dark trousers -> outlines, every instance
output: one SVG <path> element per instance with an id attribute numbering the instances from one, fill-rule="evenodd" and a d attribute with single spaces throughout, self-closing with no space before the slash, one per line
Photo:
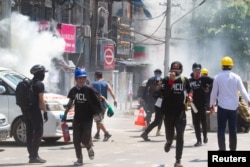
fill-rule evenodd
<path id="1" fill-rule="evenodd" d="M 230 151 L 235 151 L 237 146 L 237 109 L 235 110 L 230 110 L 224 109 L 219 106 L 218 105 L 217 116 L 218 130 L 217 134 L 218 140 L 219 149 L 220 151 L 224 151 L 226 150 L 225 139 L 225 135 L 226 125 L 228 121 L 229 135 L 229 145 Z"/>
<path id="2" fill-rule="evenodd" d="M 161 108 L 155 106 L 155 118 L 153 122 L 149 124 L 145 131 L 146 134 L 150 133 L 154 127 L 155 128 L 157 125 L 159 130 L 160 129 L 161 129 L 162 124 L 163 120 L 163 116 L 161 110 Z"/>
<path id="3" fill-rule="evenodd" d="M 175 157 L 177 161 L 180 160 L 181 160 L 182 156 L 184 141 L 184 133 L 186 125 L 186 115 L 185 111 L 182 111 L 180 115 L 172 114 L 166 114 L 164 119 L 165 131 L 166 138 L 167 142 L 172 144 L 172 143 L 174 139 L 174 135 L 176 130 L 176 157 Z"/>
<path id="4" fill-rule="evenodd" d="M 145 120 L 148 126 L 150 124 L 153 112 L 154 113 L 155 112 L 154 103 L 150 102 L 151 103 L 147 103 L 145 106 L 145 111 L 146 117 L 145 115 Z"/>
<path id="5" fill-rule="evenodd" d="M 29 111 L 24 114 L 24 119 L 26 127 L 26 133 L 27 145 L 27 149 L 29 154 L 29 158 L 35 158 L 39 156 L 38 153 L 43 133 L 43 120 L 42 116 L 41 111 Z"/>
<path id="6" fill-rule="evenodd" d="M 192 115 L 192 116 L 194 128 L 197 141 L 201 142 L 202 141 L 201 138 L 201 127 L 202 125 L 202 129 L 203 137 L 206 138 L 207 138 L 207 127 L 206 112 L 206 108 L 205 106 L 203 107 L 197 107 L 198 112 L 196 113 L 195 114 L 192 109 Z"/>
<path id="7" fill-rule="evenodd" d="M 78 121 L 74 119 L 73 124 L 73 141 L 76 155 L 77 159 L 81 159 L 83 158 L 82 154 L 82 150 L 81 143 L 86 146 L 87 149 L 91 147 L 92 143 L 91 135 L 92 131 L 93 118 L 92 120 L 84 121 L 86 120 L 80 121 Z"/>

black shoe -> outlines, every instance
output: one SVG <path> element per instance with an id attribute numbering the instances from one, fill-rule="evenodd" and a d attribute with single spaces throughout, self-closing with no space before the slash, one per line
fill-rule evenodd
<path id="1" fill-rule="evenodd" d="M 91 146 L 88 150 L 87 148 L 89 158 L 91 159 L 89 160 L 93 160 L 94 158 L 94 151 Z"/>
<path id="2" fill-rule="evenodd" d="M 112 135 L 108 133 L 107 132 L 104 136 L 103 142 L 104 141 L 108 141 L 108 140 Z"/>
<path id="3" fill-rule="evenodd" d="M 246 127 L 244 131 L 244 133 L 249 133 L 250 129 L 250 127 Z"/>
<path id="4" fill-rule="evenodd" d="M 169 152 L 171 148 L 171 146 L 172 144 L 167 142 L 164 147 L 164 151 L 167 152 Z"/>
<path id="5" fill-rule="evenodd" d="M 34 157 L 36 158 L 30 158 L 29 163 L 46 163 L 46 160 L 43 159 L 39 157 Z"/>
<path id="6" fill-rule="evenodd" d="M 76 160 L 78 161 L 74 162 L 74 166 L 82 166 L 83 164 L 83 163 L 82 159 L 78 159 Z"/>
<path id="7" fill-rule="evenodd" d="M 208 138 L 206 138 L 208 137 L 204 138 L 203 142 L 206 143 L 208 142 Z"/>
<path id="8" fill-rule="evenodd" d="M 183 167 L 183 164 L 182 166 L 180 162 L 176 162 L 174 165 L 174 167 Z"/>
<path id="9" fill-rule="evenodd" d="M 141 136 L 144 140 L 145 141 L 150 141 L 150 140 L 146 134 L 144 133 L 142 133 Z"/>
<path id="10" fill-rule="evenodd" d="M 94 137 L 94 139 L 100 139 L 100 136 L 97 132 Z"/>
<path id="11" fill-rule="evenodd" d="M 201 146 L 203 144 L 199 141 L 193 145 L 196 147 Z"/>

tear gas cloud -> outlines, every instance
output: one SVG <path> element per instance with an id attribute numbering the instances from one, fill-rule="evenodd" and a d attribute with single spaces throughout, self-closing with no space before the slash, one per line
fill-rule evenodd
<path id="1" fill-rule="evenodd" d="M 55 70 L 51 63 L 51 59 L 54 58 L 62 59 L 62 55 L 64 51 L 65 46 L 65 42 L 62 38 L 57 36 L 51 32 L 45 31 L 39 32 L 39 27 L 37 22 L 30 21 L 28 17 L 17 13 L 12 13 L 10 18 L 5 19 L 0 21 L 0 34 L 7 39 L 1 41 L 0 56 L 0 67 L 10 68 L 21 73 L 30 78 L 33 77 L 29 72 L 31 67 L 36 64 L 41 64 L 45 66 L 50 72 Z M 47 74 L 45 80 L 49 80 Z"/>
<path id="2" fill-rule="evenodd" d="M 207 12 L 209 17 L 208 9 L 211 8 L 208 6 L 214 3 L 206 3 L 210 0 L 208 0 L 204 3 L 188 14 L 187 13 L 200 3 L 203 1 L 201 0 L 197 0 L 195 5 L 192 0 L 176 0 L 172 1 L 171 16 L 171 23 L 172 27 L 171 31 L 169 63 L 177 60 L 183 63 L 183 75 L 189 78 L 192 71 L 192 64 L 196 62 L 202 64 L 202 67 L 209 69 L 209 75 L 213 77 L 218 73 L 221 72 L 221 68 L 220 63 L 222 57 L 229 54 L 228 51 L 229 49 L 225 47 L 228 46 L 226 43 L 231 41 L 226 41 L 222 39 L 218 40 L 211 39 L 211 42 L 207 39 L 207 44 L 205 47 L 201 47 L 197 39 L 201 39 L 203 37 L 197 37 L 195 31 L 189 28 L 186 29 L 183 27 L 190 23 L 190 21 L 193 15 L 199 15 L 199 13 L 203 13 Z M 166 18 L 164 18 L 164 22 L 161 23 L 163 19 L 164 15 L 157 17 L 166 11 L 166 0 L 158 0 L 154 1 L 148 0 L 144 0 L 147 9 L 151 12 L 153 19 L 145 21 L 142 21 L 141 32 L 150 36 L 157 28 L 157 32 L 152 35 L 155 38 L 165 41 L 165 24 Z M 163 42 L 159 45 L 145 45 L 150 48 L 149 51 L 149 57 L 145 62 L 152 64 L 152 69 L 148 73 L 152 75 L 155 68 L 160 68 L 163 72 L 164 67 L 165 47 L 165 43 Z M 146 37 L 139 37 L 138 41 L 142 41 L 147 44 L 156 43 L 160 43 L 156 41 L 151 39 L 143 41 Z M 236 70 L 236 67 L 233 69 Z M 184 16 L 186 14 L 188 15 Z"/>

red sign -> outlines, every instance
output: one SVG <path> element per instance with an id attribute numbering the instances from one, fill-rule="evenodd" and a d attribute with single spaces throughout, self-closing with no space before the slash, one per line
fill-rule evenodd
<path id="1" fill-rule="evenodd" d="M 60 28 L 57 29 L 61 36 L 65 40 L 66 44 L 65 48 L 65 52 L 71 53 L 75 53 L 76 49 L 75 45 L 76 41 L 76 27 L 74 25 L 66 24 L 61 24 Z"/>
<path id="2" fill-rule="evenodd" d="M 38 32 L 47 31 L 49 31 L 50 27 L 50 23 L 47 21 L 41 21 L 39 22 L 38 23 L 39 28 Z"/>
<path id="3" fill-rule="evenodd" d="M 114 69 L 114 45 L 112 44 L 108 44 L 104 45 L 104 69 Z"/>

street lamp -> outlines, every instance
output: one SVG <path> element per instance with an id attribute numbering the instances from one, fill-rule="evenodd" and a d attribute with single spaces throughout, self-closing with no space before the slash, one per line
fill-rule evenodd
<path id="1" fill-rule="evenodd" d="M 167 0 L 167 10 L 166 14 L 167 14 L 166 20 L 166 24 L 165 39 L 165 52 L 164 69 L 164 75 L 166 76 L 169 70 L 169 61 L 170 49 L 170 45 L 171 33 L 173 25 L 179 21 L 187 15 L 192 12 L 197 8 L 203 4 L 206 0 L 204 0 L 181 17 L 171 24 L 170 25 L 171 20 L 170 22 L 171 16 L 171 0 Z"/>

